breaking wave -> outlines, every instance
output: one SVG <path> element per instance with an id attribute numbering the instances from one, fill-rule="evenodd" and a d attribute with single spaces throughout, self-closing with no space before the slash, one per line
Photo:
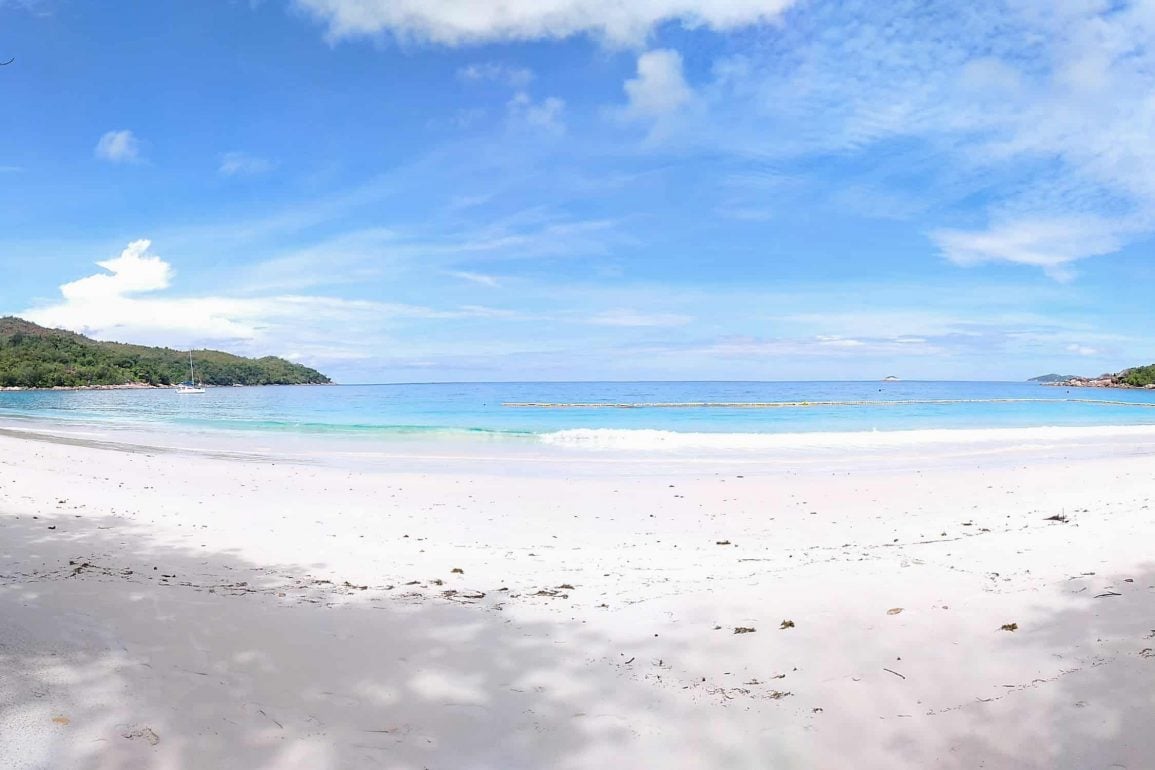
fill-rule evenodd
<path id="1" fill-rule="evenodd" d="M 673 451 L 714 450 L 727 451 L 770 450 L 824 450 L 917 447 L 927 445 L 963 445 L 989 443 L 1038 444 L 1082 439 L 1107 440 L 1126 438 L 1155 438 L 1155 425 L 1131 426 L 1042 427 L 1020 428 L 950 429 L 795 433 L 712 433 L 638 429 L 601 429 L 591 428 L 569 429 L 540 434 L 538 439 L 546 445 L 596 450 Z"/>

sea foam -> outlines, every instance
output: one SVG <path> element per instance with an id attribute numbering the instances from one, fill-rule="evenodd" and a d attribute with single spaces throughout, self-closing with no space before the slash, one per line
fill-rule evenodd
<path id="1" fill-rule="evenodd" d="M 1059 442 L 1075 440 L 1155 439 L 1155 425 L 1111 426 L 956 429 L 783 433 L 722 433 L 684 432 L 644 429 L 568 429 L 540 434 L 539 440 L 548 445 L 596 450 L 671 451 L 705 450 L 734 451 L 759 450 L 824 450 L 917 447 L 927 445 L 964 445 L 989 443 L 1024 444 Z"/>

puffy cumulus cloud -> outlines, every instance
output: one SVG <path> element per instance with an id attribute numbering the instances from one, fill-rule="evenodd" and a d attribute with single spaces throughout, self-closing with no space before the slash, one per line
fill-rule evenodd
<path id="1" fill-rule="evenodd" d="M 174 298 L 113 296 L 96 299 L 64 302 L 25 310 L 23 316 L 42 325 L 73 330 L 97 338 L 148 344 L 195 346 L 215 344 L 235 345 L 254 342 L 261 339 L 270 322 L 291 319 L 293 312 L 306 312 L 315 308 L 304 307 L 308 298 L 279 297 L 272 300 L 216 297 Z"/>
<path id="2" fill-rule="evenodd" d="M 95 274 L 60 286 L 63 297 L 70 302 L 96 302 L 120 297 L 131 294 L 161 290 L 169 286 L 173 273 L 170 265 L 154 255 L 148 254 L 152 241 L 141 239 L 132 242 L 115 258 L 95 263 L 108 272 Z"/>
<path id="3" fill-rule="evenodd" d="M 174 271 L 167 262 L 149 252 L 149 240 L 131 242 L 119 257 L 97 263 L 104 271 L 61 285 L 61 301 L 25 309 L 20 315 L 45 326 L 69 329 L 101 339 L 173 346 L 223 346 L 240 353 L 293 355 L 294 351 L 309 351 L 308 360 L 315 362 L 363 357 L 384 339 L 390 323 L 406 319 L 467 319 L 500 315 L 500 310 L 477 306 L 442 310 L 410 305 L 299 294 L 278 294 L 270 296 L 177 296 L 169 295 Z"/>
<path id="4" fill-rule="evenodd" d="M 179 344 L 198 345 L 210 342 L 241 343 L 267 340 L 271 329 L 309 317 L 317 323 L 345 320 L 352 314 L 373 312 L 375 304 L 327 298 L 289 295 L 259 298 L 233 297 L 169 297 L 162 292 L 171 287 L 174 271 L 169 263 L 150 252 L 151 241 L 142 239 L 130 243 L 118 257 L 96 263 L 103 271 L 60 286 L 62 301 L 28 309 L 22 315 L 44 325 L 74 330 L 100 338 L 159 344 Z"/>
<path id="5" fill-rule="evenodd" d="M 140 142 L 131 130 L 108 131 L 100 137 L 94 151 L 95 157 L 114 163 L 131 163 L 140 160 Z"/>
<path id="6" fill-rule="evenodd" d="M 658 25 L 675 21 L 686 27 L 726 30 L 775 20 L 794 0 L 573 0 L 296 0 L 296 5 L 326 23 L 330 38 L 388 35 L 452 46 L 518 40 L 560 39 L 580 34 L 590 34 L 615 44 L 629 44 L 641 41 Z"/>
<path id="7" fill-rule="evenodd" d="M 645 52 L 638 57 L 636 77 L 625 82 L 624 87 L 628 100 L 626 111 L 627 116 L 642 118 L 658 118 L 676 111 L 688 104 L 693 99 L 693 92 L 684 77 L 682 57 L 676 50 L 658 49 Z"/>

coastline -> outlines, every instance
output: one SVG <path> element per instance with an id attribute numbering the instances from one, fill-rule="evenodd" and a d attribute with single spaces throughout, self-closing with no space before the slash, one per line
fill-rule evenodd
<path id="1" fill-rule="evenodd" d="M 116 385 L 61 386 L 55 386 L 47 388 L 38 388 L 19 386 L 8 386 L 0 387 L 0 392 L 41 392 L 64 391 L 92 391 L 115 390 L 146 390 L 175 388 L 175 385 L 154 385 L 147 383 L 125 383 Z"/>
<path id="2" fill-rule="evenodd" d="M 1075 459 L 1108 458 L 1121 455 L 1155 454 L 1155 424 L 1012 427 L 1008 428 L 940 428 L 772 433 L 709 433 L 646 429 L 572 428 L 536 433 L 438 429 L 334 431 L 196 428 L 177 424 L 47 419 L 25 414 L 0 414 L 0 435 L 43 442 L 112 449 L 137 453 L 254 458 L 273 463 L 321 465 L 355 471 L 378 471 L 397 467 L 431 471 L 487 465 L 501 473 L 562 464 L 575 469 L 620 465 L 626 473 L 643 468 L 773 464 L 793 470 L 872 467 L 904 470 L 927 466 L 950 466 L 1023 461 L 1039 463 Z"/>
<path id="3" fill-rule="evenodd" d="M 96 391 L 143 390 L 173 390 L 179 386 L 175 384 L 166 385 L 145 383 L 124 383 L 115 385 L 58 386 L 43 388 L 16 386 L 6 386 L 0 387 L 0 392 L 27 392 Z M 234 383 L 226 385 L 218 385 L 204 384 L 205 388 L 278 387 L 294 386 L 335 385 L 339 383 L 328 382 L 330 383 L 272 383 L 261 385 L 247 385 L 240 383 Z"/>
<path id="4" fill-rule="evenodd" d="M 928 461 L 916 472 L 817 464 L 810 474 L 755 453 L 739 465 L 724 456 L 699 466 L 656 455 L 643 470 L 610 459 L 577 473 L 565 454 L 529 466 L 508 454 L 367 469 L 288 462 L 276 453 L 238 458 L 35 441 L 0 434 L 0 610 L 8 621 L 0 631 L 0 730 L 18 767 L 558 767 L 922 767 L 1142 765 L 1154 745 L 1140 725 L 1155 717 L 1149 619 L 1155 609 L 1149 449 L 1078 458 L 1078 442 L 1065 441 L 1045 463 L 1024 452 Z M 113 432 L 90 437 L 111 443 L 124 438 Z"/>
<path id="5" fill-rule="evenodd" d="M 1078 381 L 1044 382 L 1039 384 L 1046 387 L 1068 387 L 1125 390 L 1155 390 L 1155 384 L 1140 385 L 1132 385 L 1125 383 L 1111 381 L 1109 382 L 1091 378 Z"/>
<path id="6" fill-rule="evenodd" d="M 339 388 L 257 387 L 212 388 L 200 399 L 173 399 L 165 389 L 0 393 L 0 413 L 110 423 L 166 424 L 181 429 L 244 429 L 292 432 L 369 434 L 453 432 L 504 435 L 540 435 L 572 429 L 655 430 L 682 433 L 768 434 L 882 432 L 927 429 L 974 429 L 1022 427 L 1155 424 L 1155 399 L 1145 391 L 1081 394 L 1018 383 L 943 383 L 904 383 L 882 391 L 876 383 L 532 383 L 348 386 Z"/>

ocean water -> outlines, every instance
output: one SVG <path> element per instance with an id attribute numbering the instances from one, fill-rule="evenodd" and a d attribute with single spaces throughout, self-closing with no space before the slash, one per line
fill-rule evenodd
<path id="1" fill-rule="evenodd" d="M 647 446 L 757 446 L 787 440 L 804 443 L 826 436 L 869 436 L 876 442 L 889 432 L 947 436 L 988 429 L 1155 426 L 1155 391 L 1049 387 L 1030 383 L 964 382 L 574 382 L 570 383 L 496 383 L 218 388 L 198 396 L 180 396 L 169 390 L 58 391 L 0 392 L 0 421 L 10 426 L 34 422 L 78 429 L 157 431 L 182 434 L 248 433 L 270 442 L 289 435 L 388 443 L 409 440 L 530 442 L 563 446 L 643 448 Z M 583 404 L 548 408 L 510 405 L 516 403 Z"/>

